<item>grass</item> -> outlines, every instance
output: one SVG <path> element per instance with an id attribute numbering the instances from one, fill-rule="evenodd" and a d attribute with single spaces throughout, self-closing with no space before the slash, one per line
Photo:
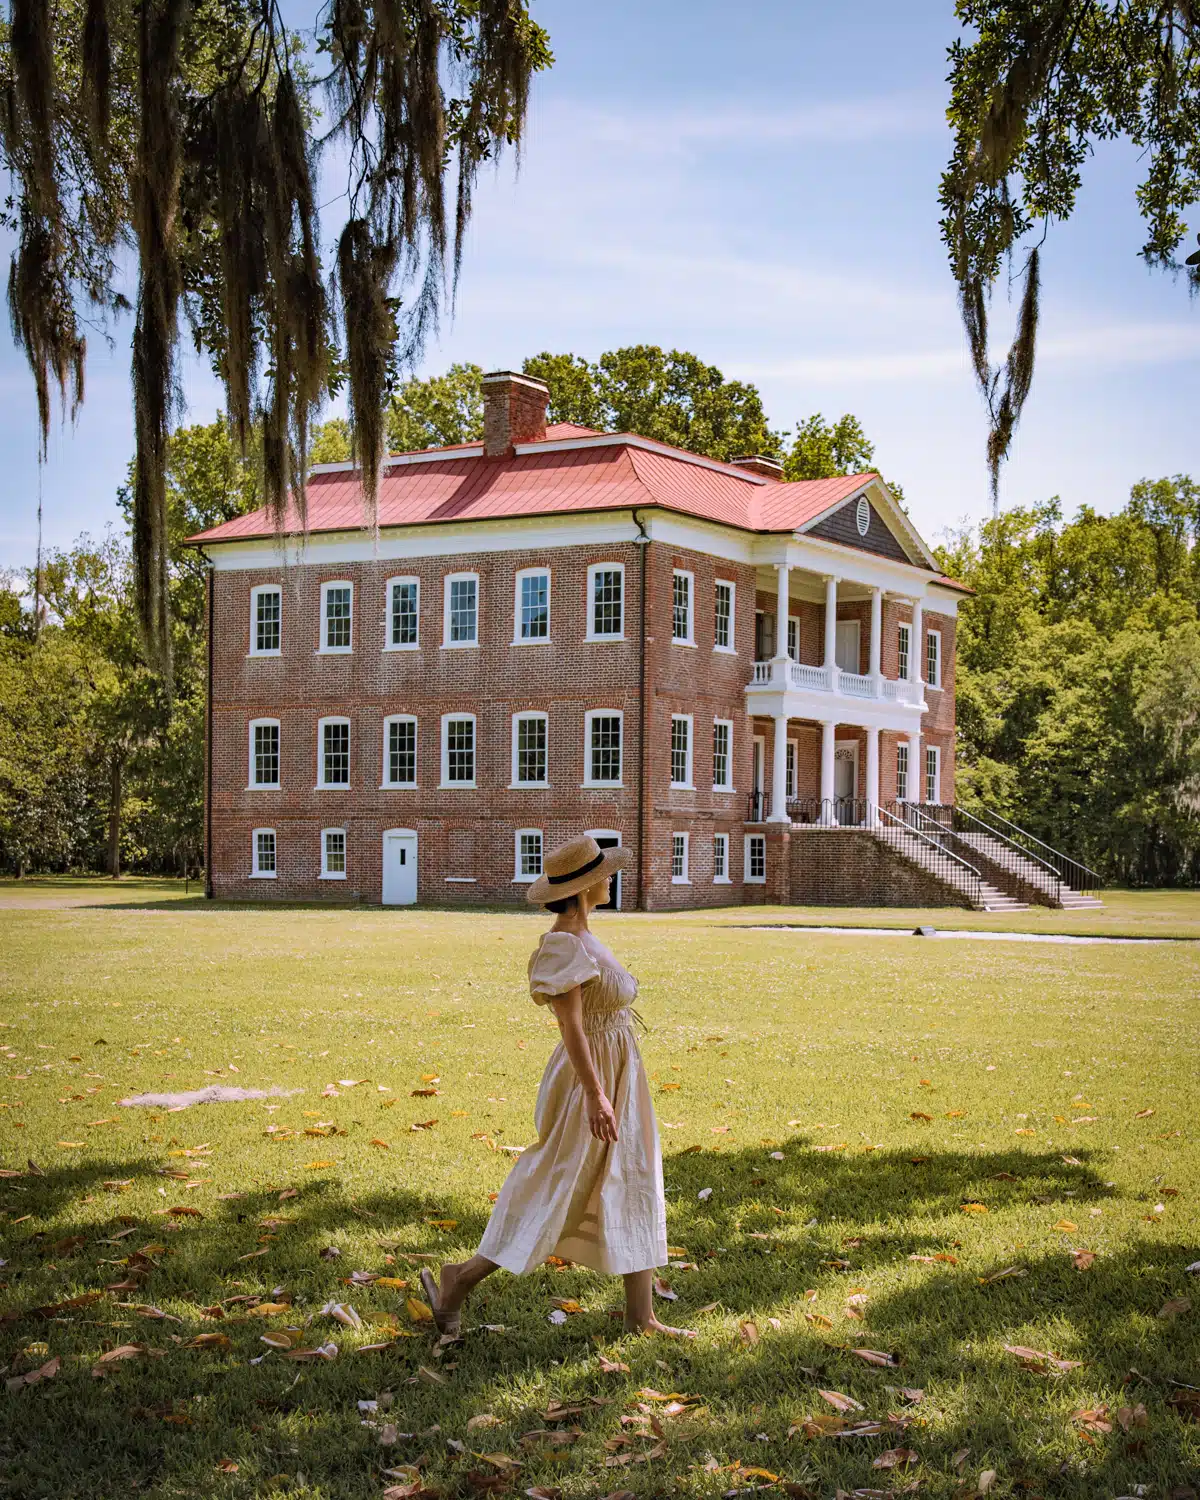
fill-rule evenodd
<path id="1" fill-rule="evenodd" d="M 451 1497 L 505 1477 L 486 1453 L 515 1459 L 513 1496 L 540 1484 L 581 1499 L 617 1490 L 707 1497 L 768 1482 L 729 1465 L 765 1470 L 815 1495 L 916 1483 L 931 1500 L 977 1491 L 981 1474 L 996 1471 L 995 1496 L 1172 1496 L 1200 1467 L 1200 1429 L 1171 1398 L 1200 1382 L 1200 1287 L 1185 1269 L 1200 1258 L 1195 1102 L 1200 951 L 1187 944 L 1070 947 L 927 942 L 736 927 L 729 916 L 609 917 L 600 930 L 642 980 L 646 1060 L 663 1129 L 670 1241 L 695 1268 L 666 1271 L 679 1297 L 666 1314 L 701 1330 L 695 1345 L 623 1338 L 613 1317 L 620 1283 L 574 1268 L 491 1278 L 468 1311 L 466 1342 L 445 1352 L 405 1308 L 423 1256 L 461 1258 L 473 1248 L 511 1159 L 501 1148 L 530 1140 L 533 1095 L 554 1034 L 522 989 L 537 920 L 511 914 L 219 909 L 143 891 L 140 904 L 0 911 L 3 1165 L 41 1171 L 0 1181 L 0 1355 L 10 1376 L 59 1358 L 54 1378 L 1 1395 L 0 1496 L 379 1497 L 418 1461 L 425 1485 Z M 303 1089 L 292 1097 L 169 1112 L 117 1106 L 132 1091 L 199 1087 L 212 1081 Z M 909 1426 L 842 1440 L 788 1430 L 833 1410 L 818 1391 L 845 1393 L 881 1422 L 903 1413 Z M 340 1346 L 335 1360 L 291 1363 L 260 1338 L 311 1319 L 303 1340 Z M 693 1402 L 661 1420 L 666 1448 L 653 1460 L 606 1467 L 606 1459 L 655 1451 L 647 1388 Z M 1080 1362 L 1058 1375 L 1024 1369 L 1006 1343 Z M 138 1285 L 47 1316 L 34 1311 L 127 1279 Z M 376 1320 L 357 1333 L 319 1312 L 331 1300 Z M 91 1374 L 105 1350 L 131 1342 L 156 1351 Z M 903 1474 L 873 1468 L 874 1459 L 899 1446 L 919 1455 Z M 399 1436 L 363 1425 L 362 1400 L 379 1400 Z M 1104 1405 L 1114 1431 L 1082 1431 L 1072 1414 Z M 409 1288 L 348 1284 L 358 1269 L 410 1281 Z M 578 1440 L 559 1448 L 527 1433 L 576 1425 Z M 556 1296 L 582 1304 L 560 1327 L 547 1321 Z M 896 1369 L 863 1363 L 853 1347 L 899 1355 Z M 571 1421 L 545 1420 L 553 1400 L 583 1405 Z M 186 1347 L 193 1336 L 215 1332 L 228 1347 Z M 247 1308 L 292 1299 L 282 1312 L 255 1317 Z M 1089 1270 L 1075 1269 L 1072 1248 L 1096 1252 Z M 337 1135 L 305 1137 L 326 1120 Z"/>

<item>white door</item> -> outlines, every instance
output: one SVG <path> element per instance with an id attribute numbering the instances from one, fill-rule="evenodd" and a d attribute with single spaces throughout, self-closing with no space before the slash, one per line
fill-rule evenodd
<path id="1" fill-rule="evenodd" d="M 858 793 L 858 759 L 859 743 L 855 740 L 835 742 L 834 779 L 838 822 L 844 825 L 858 822 L 856 803 Z"/>
<path id="2" fill-rule="evenodd" d="M 383 837 L 382 902 L 386 905 L 404 905 L 415 904 L 417 900 L 417 874 L 418 838 L 415 830 L 396 829 L 385 832 Z"/>
<path id="3" fill-rule="evenodd" d="M 836 626 L 835 649 L 835 658 L 837 666 L 843 671 L 855 674 L 860 674 L 860 622 L 856 620 L 838 620 Z"/>

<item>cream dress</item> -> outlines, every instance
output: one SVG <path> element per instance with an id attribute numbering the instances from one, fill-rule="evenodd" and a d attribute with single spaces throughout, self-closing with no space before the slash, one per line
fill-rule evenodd
<path id="1" fill-rule="evenodd" d="M 607 1274 L 624 1274 L 661 1266 L 667 1261 L 665 1202 L 657 1120 L 634 1030 L 637 981 L 593 934 L 545 933 L 528 964 L 532 1000 L 541 1005 L 579 985 L 582 989 L 583 1024 L 599 1079 L 615 1113 L 618 1139 L 615 1143 L 597 1140 L 589 1130 L 586 1097 L 561 1038 L 547 1062 L 534 1107 L 538 1138 L 517 1159 L 499 1195 L 477 1252 L 513 1273 L 526 1273 L 554 1255 Z"/>

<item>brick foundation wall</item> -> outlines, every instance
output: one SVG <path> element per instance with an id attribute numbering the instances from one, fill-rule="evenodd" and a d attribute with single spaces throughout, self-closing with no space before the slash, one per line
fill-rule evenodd
<path id="1" fill-rule="evenodd" d="M 910 863 L 865 830 L 792 829 L 789 847 L 790 894 L 786 899 L 797 905 L 926 907 L 967 907 L 966 899 Z"/>

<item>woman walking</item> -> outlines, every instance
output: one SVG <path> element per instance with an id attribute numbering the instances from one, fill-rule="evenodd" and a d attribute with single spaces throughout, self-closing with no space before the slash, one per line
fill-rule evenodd
<path id="1" fill-rule="evenodd" d="M 589 929 L 590 912 L 608 901 L 611 877 L 626 864 L 627 850 L 603 850 L 586 834 L 546 855 L 543 874 L 530 888 L 527 899 L 556 913 L 555 925 L 542 936 L 527 965 L 532 1000 L 552 1007 L 562 1036 L 546 1064 L 534 1108 L 538 1139 L 518 1157 L 499 1195 L 476 1254 L 466 1262 L 443 1265 L 439 1283 L 427 1268 L 420 1275 L 440 1332 L 458 1335 L 462 1305 L 471 1289 L 499 1267 L 521 1275 L 553 1255 L 625 1279 L 625 1330 L 693 1337 L 692 1330 L 672 1328 L 655 1318 L 652 1301 L 655 1270 L 667 1260 L 664 1189 L 657 1123 L 634 1030 L 637 982 Z"/>

